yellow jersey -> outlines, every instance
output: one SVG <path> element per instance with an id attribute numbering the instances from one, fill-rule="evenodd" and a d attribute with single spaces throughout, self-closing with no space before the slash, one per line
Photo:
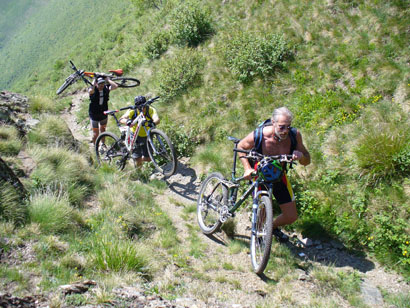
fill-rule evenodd
<path id="1" fill-rule="evenodd" d="M 157 112 L 156 109 L 150 106 L 148 110 L 148 113 L 145 112 L 145 117 L 146 115 L 147 120 L 152 120 L 154 116 L 157 116 Z M 129 110 L 123 115 L 126 116 L 130 119 L 133 119 L 135 111 L 133 110 Z M 142 127 L 141 128 L 138 135 L 140 137 L 146 137 L 147 135 L 145 129 Z M 137 125 L 134 125 L 131 129 L 132 132 L 135 133 L 137 128 Z M 147 129 L 148 131 L 148 124 L 146 121 L 143 126 L 145 126 Z M 137 116 L 139 115 L 139 111 L 137 109 Z"/>

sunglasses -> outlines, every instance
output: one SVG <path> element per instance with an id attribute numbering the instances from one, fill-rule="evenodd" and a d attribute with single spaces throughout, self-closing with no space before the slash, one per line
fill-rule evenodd
<path id="1" fill-rule="evenodd" d="M 284 129 L 289 130 L 291 129 L 291 126 L 289 125 L 278 125 L 278 128 L 281 130 L 286 130 Z"/>

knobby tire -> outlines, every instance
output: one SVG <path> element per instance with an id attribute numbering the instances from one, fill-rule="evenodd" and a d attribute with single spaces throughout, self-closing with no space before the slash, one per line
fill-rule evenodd
<path id="1" fill-rule="evenodd" d="M 112 77 L 114 78 L 110 79 L 118 85 L 118 87 L 124 88 L 128 88 L 135 87 L 140 85 L 140 81 L 138 79 L 129 77 Z"/>
<path id="2" fill-rule="evenodd" d="M 148 152 L 150 158 L 156 170 L 160 172 L 166 176 L 170 176 L 174 174 L 176 170 L 177 165 L 177 161 L 176 154 L 174 147 L 169 138 L 163 131 L 156 129 L 152 129 L 149 134 L 147 138 L 147 142 Z"/>
<path id="3" fill-rule="evenodd" d="M 256 217 L 256 233 L 252 230 L 250 247 L 251 253 L 251 259 L 253 268 L 256 274 L 262 274 L 266 267 L 268 263 L 270 255 L 272 243 L 273 221 L 273 217 L 272 202 L 268 196 L 261 196 L 258 200 L 258 207 Z"/>
<path id="4" fill-rule="evenodd" d="M 220 209 L 228 203 L 228 191 L 225 185 L 220 182 L 224 180 L 223 175 L 219 173 L 215 172 L 210 174 L 205 180 L 201 186 L 201 187 L 197 201 L 197 220 L 200 228 L 204 234 L 210 235 L 214 233 L 221 227 L 222 223 L 220 220 Z"/>
<path id="5" fill-rule="evenodd" d="M 114 166 L 119 170 L 123 170 L 126 164 L 126 157 L 127 153 L 124 142 L 114 134 L 110 132 L 104 132 L 97 137 L 95 144 L 95 150 L 98 164 L 100 164 L 105 162 Z M 105 150 L 102 146 L 103 142 L 106 147 Z"/>

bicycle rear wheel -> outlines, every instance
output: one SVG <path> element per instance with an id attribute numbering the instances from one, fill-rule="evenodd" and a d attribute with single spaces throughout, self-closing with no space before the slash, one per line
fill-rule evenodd
<path id="1" fill-rule="evenodd" d="M 112 133 L 108 132 L 104 132 L 97 137 L 95 144 L 95 149 L 97 160 L 99 164 L 104 163 L 112 164 L 114 166 L 119 170 L 123 170 L 125 166 L 128 154 L 125 145 L 122 140 Z"/>
<path id="2" fill-rule="evenodd" d="M 176 154 L 173 145 L 168 137 L 165 133 L 160 130 L 156 129 L 152 129 L 149 134 L 147 138 L 147 143 L 149 157 L 157 170 L 162 173 L 166 176 L 170 176 L 174 174 L 176 170 L 177 164 Z"/>
<path id="3" fill-rule="evenodd" d="M 61 94 L 65 89 L 76 81 L 76 74 L 73 74 L 66 78 L 66 79 L 64 83 L 60 86 L 56 92 L 57 95 Z"/>
<path id="4" fill-rule="evenodd" d="M 256 230 L 252 230 L 251 241 L 251 259 L 253 268 L 256 274 L 261 274 L 265 269 L 269 260 L 272 243 L 273 222 L 273 218 L 272 201 L 266 196 L 261 196 L 258 201 L 258 208 L 256 214 Z"/>
<path id="5" fill-rule="evenodd" d="M 204 234 L 210 235 L 217 231 L 223 223 L 220 220 L 220 214 L 222 207 L 227 205 L 228 197 L 228 191 L 226 187 L 220 182 L 225 179 L 222 174 L 218 173 L 211 173 L 205 180 L 201 186 L 201 187 L 197 202 L 197 217 L 198 223 L 200 228 Z"/>
<path id="6" fill-rule="evenodd" d="M 118 85 L 118 87 L 127 88 L 135 87 L 140 85 L 140 81 L 139 80 L 135 78 L 125 77 L 114 77 L 110 79 Z"/>

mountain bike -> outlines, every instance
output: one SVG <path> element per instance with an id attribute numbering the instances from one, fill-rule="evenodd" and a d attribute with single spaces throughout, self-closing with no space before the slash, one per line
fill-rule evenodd
<path id="1" fill-rule="evenodd" d="M 253 198 L 252 211 L 252 216 L 251 239 L 250 243 L 251 261 L 254 271 L 258 274 L 262 274 L 267 265 L 271 251 L 273 227 L 272 190 L 274 183 L 264 175 L 265 168 L 276 168 L 273 166 L 279 166 L 278 171 L 282 163 L 294 163 L 292 160 L 292 155 L 287 155 L 265 156 L 253 151 L 238 149 L 237 146 L 240 140 L 233 137 L 228 137 L 228 139 L 234 142 L 234 156 L 231 180 L 226 180 L 221 173 L 217 172 L 211 173 L 204 181 L 201 186 L 197 202 L 197 220 L 200 228 L 204 234 L 210 235 L 214 233 L 230 218 L 235 217 L 235 212 L 247 198 L 251 193 Z M 242 196 L 238 197 L 239 183 L 246 179 L 243 177 L 236 177 L 236 166 L 238 151 L 247 154 L 241 159 L 251 159 L 257 162 L 257 170 L 253 173 L 254 178 Z"/>
<path id="2" fill-rule="evenodd" d="M 113 116 L 122 135 L 118 138 L 114 133 L 108 132 L 104 132 L 97 137 L 95 144 L 95 150 L 98 163 L 105 162 L 109 164 L 113 164 L 118 170 L 123 170 L 127 161 L 131 156 L 139 133 L 141 129 L 145 130 L 147 137 L 146 139 L 149 156 L 156 170 L 167 176 L 171 176 L 175 173 L 177 165 L 176 153 L 174 147 L 169 138 L 164 132 L 156 128 L 154 123 L 146 118 L 143 111 L 144 107 L 147 107 L 160 97 L 155 97 L 140 105 L 124 107 L 117 110 L 108 110 L 103 113 L 107 115 Z M 138 110 L 139 114 L 135 113 L 130 125 L 122 126 L 117 118 L 116 113 L 128 109 Z M 134 125 L 138 125 L 134 134 L 131 129 Z M 143 123 L 148 122 L 149 128 L 148 130 Z"/>
<path id="3" fill-rule="evenodd" d="M 56 92 L 57 95 L 61 94 L 65 89 L 76 82 L 81 79 L 88 85 L 92 85 L 91 81 L 86 78 L 91 79 L 101 77 L 108 77 L 120 87 L 125 88 L 135 87 L 141 84 L 138 79 L 130 77 L 121 77 L 123 73 L 122 69 L 113 70 L 109 70 L 110 73 L 89 72 L 82 70 L 78 70 L 71 60 L 70 61 L 71 67 L 75 72 L 68 77 L 66 79 Z"/>

